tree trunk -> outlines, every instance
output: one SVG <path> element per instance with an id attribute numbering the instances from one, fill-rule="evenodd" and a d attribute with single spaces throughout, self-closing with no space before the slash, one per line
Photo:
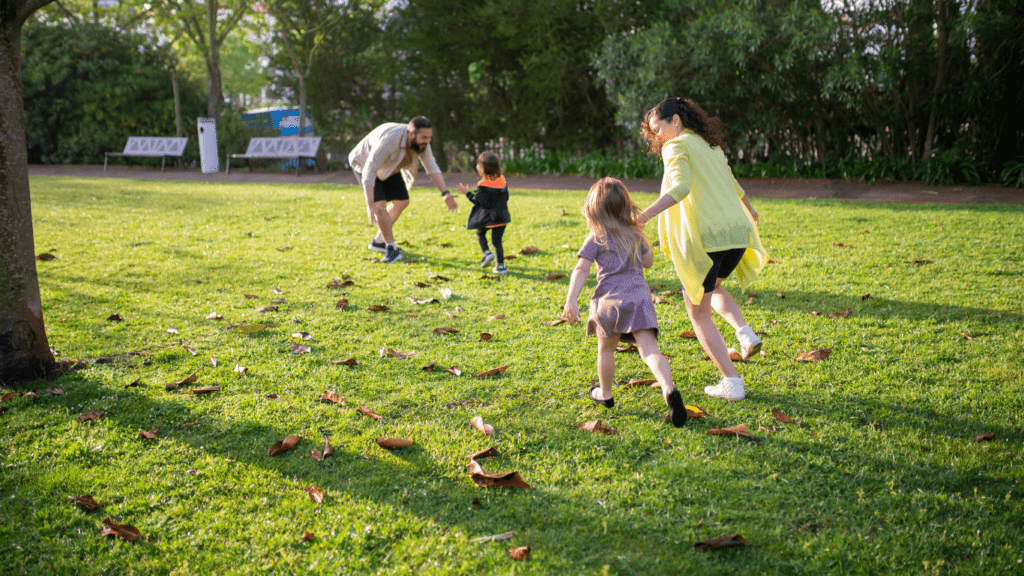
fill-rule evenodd
<path id="1" fill-rule="evenodd" d="M 935 127 L 940 101 L 940 95 L 943 83 L 946 64 L 946 53 L 948 44 L 949 30 L 947 0 L 936 0 L 937 48 L 937 64 L 936 77 L 932 93 L 932 102 L 927 131 L 924 145 L 923 158 L 926 162 L 931 156 L 935 134 Z"/>
<path id="2" fill-rule="evenodd" d="M 12 7 L 6 6 L 0 12 L 0 382 L 5 384 L 36 379 L 54 370 L 55 362 L 45 332 L 34 250 L 21 72 L 21 27 L 24 20 Z M 30 6 L 41 7 L 42 3 L 19 3 L 18 7 Z"/>
<path id="3" fill-rule="evenodd" d="M 177 66 L 171 65 L 172 81 L 172 86 L 175 112 L 176 134 L 179 138 L 183 136 L 182 119 L 181 111 L 180 92 L 179 78 L 176 67 Z"/>
<path id="4" fill-rule="evenodd" d="M 208 76 L 208 102 L 207 117 L 217 119 L 223 102 L 222 81 L 219 65 L 219 51 L 222 44 L 217 39 L 216 29 L 217 25 L 217 13 L 219 6 L 219 2 L 212 0 L 207 0 L 206 4 L 207 10 L 209 49 L 206 55 L 206 60 Z"/>

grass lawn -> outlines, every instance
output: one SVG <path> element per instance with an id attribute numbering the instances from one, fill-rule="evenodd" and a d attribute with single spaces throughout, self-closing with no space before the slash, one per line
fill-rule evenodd
<path id="1" fill-rule="evenodd" d="M 516 255 L 503 279 L 479 268 L 476 241 L 464 228 L 468 202 L 457 215 L 447 213 L 436 193 L 418 188 L 396 229 L 407 260 L 391 266 L 375 263 L 361 193 L 353 186 L 215 184 L 37 177 L 31 180 L 37 252 L 58 256 L 38 264 L 48 335 L 59 359 L 90 360 L 86 368 L 36 385 L 40 396 L 5 399 L 0 422 L 0 573 L 7 574 L 868 574 L 1019 574 L 1024 568 L 1022 341 L 1024 210 L 1018 207 L 753 200 L 772 262 L 751 289 L 757 293 L 741 309 L 765 341 L 765 354 L 738 366 L 747 383 L 747 401 L 731 403 L 705 397 L 701 389 L 718 378 L 696 341 L 678 336 L 691 328 L 679 294 L 658 305 L 663 347 L 686 401 L 710 413 L 678 430 L 667 424 L 659 391 L 616 387 L 616 408 L 606 411 L 583 397 L 593 376 L 596 344 L 581 325 L 544 325 L 556 318 L 585 228 L 579 209 L 585 193 L 513 190 L 505 253 Z M 502 456 L 479 461 L 490 472 L 517 472 L 533 489 L 477 488 L 463 458 L 492 445 Z M 661 254 L 646 276 L 655 293 L 679 288 L 670 264 Z M 636 353 L 618 353 L 617 380 L 651 377 Z M 145 540 L 132 542 L 100 535 L 105 517 L 137 527 Z M 741 534 L 752 546 L 702 551 L 695 542 Z M 618 435 L 587 434 L 575 426 L 597 418 L 618 429 Z M 709 434 L 707 430 L 741 424 L 758 440 Z M 379 437 L 412 438 L 412 447 L 388 452 L 374 442 Z M 291 434 L 303 437 L 293 450 L 269 457 L 268 448 Z M 833 350 L 823 362 L 796 362 L 797 354 L 819 348 Z M 105 508 L 89 512 L 69 499 L 89 493 Z M 323 448 L 327 434 L 335 453 L 320 462 L 306 454 Z M 488 438 L 468 424 L 477 415 L 497 431 Z M 318 401 L 325 389 L 344 397 L 344 405 Z M 470 539 L 512 531 L 508 540 L 476 543 Z M 381 348 L 418 353 L 410 358 L 381 357 Z M 515 562 L 508 550 L 529 545 L 529 559 Z M 507 372 L 480 379 L 475 373 L 507 365 Z M 107 413 L 96 421 L 77 422 L 90 409 Z M 790 416 L 796 424 L 777 423 L 772 407 Z M 378 422 L 355 410 L 364 404 L 382 417 Z M 230 326 L 267 324 L 250 335 Z M 323 491 L 322 503 L 312 501 L 307 485 Z M 196 372 L 196 382 L 164 389 Z M 222 389 L 205 395 L 189 391 L 213 385 Z M 155 441 L 138 436 L 160 426 Z M 328 288 L 348 275 L 354 285 Z"/>

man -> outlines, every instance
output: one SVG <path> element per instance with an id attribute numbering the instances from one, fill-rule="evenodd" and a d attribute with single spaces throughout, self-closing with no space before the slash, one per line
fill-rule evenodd
<path id="1" fill-rule="evenodd" d="M 414 182 L 417 159 L 422 163 L 427 174 L 440 192 L 450 212 L 456 211 L 458 206 L 454 198 L 449 192 L 430 148 L 432 137 L 432 125 L 428 119 L 418 115 L 407 124 L 386 123 L 379 126 L 357 144 L 349 156 L 349 161 L 363 188 L 370 223 L 378 228 L 378 234 L 372 239 L 368 249 L 386 254 L 380 262 L 391 263 L 402 259 L 401 249 L 395 245 L 392 227 L 409 203 L 409 190 Z"/>

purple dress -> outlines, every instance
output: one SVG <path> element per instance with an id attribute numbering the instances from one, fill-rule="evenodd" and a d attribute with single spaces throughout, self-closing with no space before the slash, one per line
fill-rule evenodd
<path id="1" fill-rule="evenodd" d="M 625 334 L 644 329 L 653 329 L 657 337 L 658 328 L 656 315 L 650 292 L 639 262 L 633 267 L 613 249 L 600 245 L 591 233 L 586 239 L 576 256 L 593 261 L 597 264 L 597 285 L 591 299 L 586 334 L 607 338 L 620 334 Z M 650 251 L 645 243 L 640 256 Z"/>

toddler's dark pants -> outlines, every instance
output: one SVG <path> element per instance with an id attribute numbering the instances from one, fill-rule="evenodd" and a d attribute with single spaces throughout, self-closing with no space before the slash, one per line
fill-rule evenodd
<path id="1" fill-rule="evenodd" d="M 476 233 L 478 241 L 483 252 L 489 251 L 489 247 L 486 235 L 487 230 L 491 230 L 491 240 L 494 246 L 494 253 L 497 259 L 498 264 L 504 263 L 504 255 L 502 243 L 502 239 L 506 226 L 498 226 L 493 228 L 487 228 L 477 229 Z"/>

